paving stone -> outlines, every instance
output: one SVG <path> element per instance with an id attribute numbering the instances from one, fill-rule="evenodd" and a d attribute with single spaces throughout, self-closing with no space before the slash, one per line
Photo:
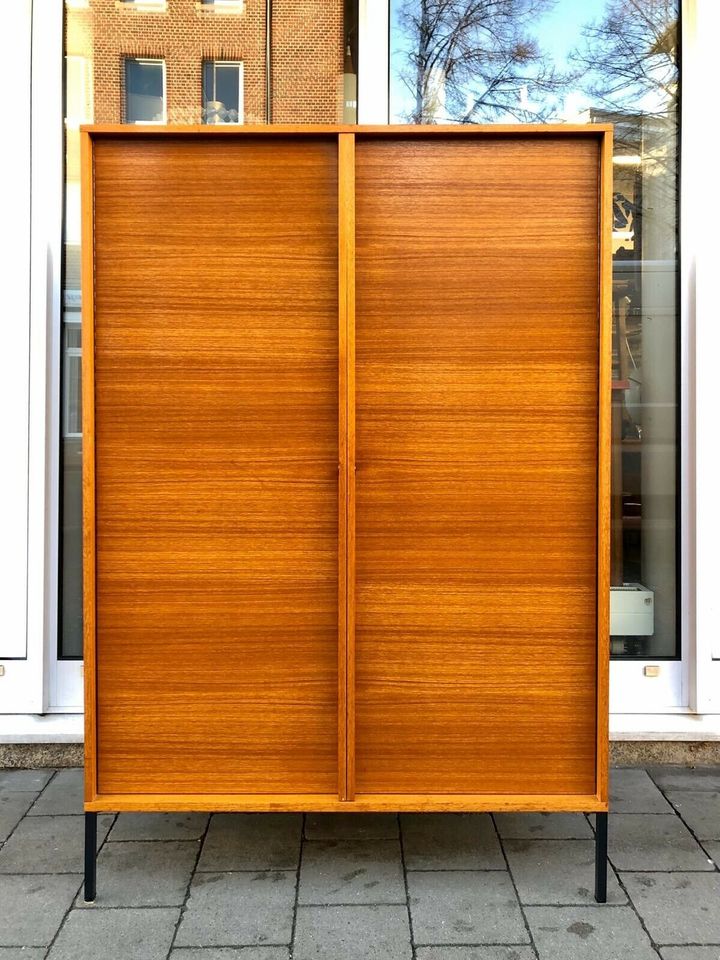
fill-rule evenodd
<path id="1" fill-rule="evenodd" d="M 526 909 L 526 915 L 538 952 L 539 960 L 657 960 L 657 955 L 633 910 L 629 907 L 610 907 L 597 905 L 593 907 L 530 907 Z"/>
<path id="2" fill-rule="evenodd" d="M 398 816 L 391 814 L 356 814 L 308 814 L 306 818 L 305 835 L 308 839 L 393 839 L 399 836 Z"/>
<path id="3" fill-rule="evenodd" d="M 719 869 L 720 867 L 720 841 L 707 841 L 702 844 Z"/>
<path id="4" fill-rule="evenodd" d="M 40 948 L 20 947 L 0 947 L 0 960 L 41 960 L 45 957 L 46 951 L 45 947 Z"/>
<path id="5" fill-rule="evenodd" d="M 505 840 L 504 847 L 520 900 L 524 904 L 594 904 L 594 884 L 595 846 L 593 840 Z M 608 903 L 627 903 L 627 899 L 620 887 L 613 871 L 609 866 L 608 873 Z"/>
<path id="6" fill-rule="evenodd" d="M 293 960 L 411 960 L 412 956 L 407 910 L 405 906 L 373 906 L 308 907 L 298 907 Z"/>
<path id="7" fill-rule="evenodd" d="M 447 944 L 520 944 L 529 942 L 519 905 L 508 872 L 433 871 L 408 873 L 409 898 L 415 943 L 428 945 Z"/>
<path id="8" fill-rule="evenodd" d="M 0 944 L 11 946 L 46 946 L 51 942 L 75 896 L 80 884 L 80 878 L 72 876 L 27 875 L 9 877 L 0 875 Z"/>
<path id="9" fill-rule="evenodd" d="M 648 874 L 624 874 L 623 880 L 632 901 L 646 925 L 650 934 L 657 943 L 667 945 L 693 944 L 720 944 L 720 873 L 704 874 L 696 873 Z"/>
<path id="10" fill-rule="evenodd" d="M 536 956 L 532 947 L 526 946 L 458 946 L 426 947 L 417 949 L 417 960 L 536 960 Z"/>
<path id="11" fill-rule="evenodd" d="M 209 818 L 209 814 L 179 813 L 125 813 L 119 815 L 108 837 L 109 841 L 199 840 L 203 835 Z"/>
<path id="12" fill-rule="evenodd" d="M 660 949 L 660 955 L 663 960 L 720 960 L 720 946 L 703 947 L 699 946 L 680 946 L 678 947 L 667 947 Z"/>
<path id="13" fill-rule="evenodd" d="M 44 788 L 56 771 L 53 769 L 11 770 L 0 770 L 0 792 L 38 792 Z"/>
<path id="14" fill-rule="evenodd" d="M 678 812 L 684 821 L 700 840 L 720 840 L 720 791 L 667 790 L 667 796 L 669 801 Z"/>
<path id="15" fill-rule="evenodd" d="M 84 782 L 82 769 L 78 768 L 60 769 L 30 812 L 31 816 L 42 815 L 53 815 L 82 814 L 84 801 L 83 786 Z"/>
<path id="16" fill-rule="evenodd" d="M 501 838 L 524 839 L 584 839 L 593 837 L 593 832 L 584 814 L 572 814 L 562 813 L 558 814 L 542 813 L 528 814 L 513 813 L 509 814 L 495 814 L 495 821 Z"/>
<path id="17" fill-rule="evenodd" d="M 331 840 L 327 841 L 307 841 L 304 847 L 300 875 L 299 902 L 304 904 L 405 903 L 405 890 L 399 840 Z"/>
<path id="18" fill-rule="evenodd" d="M 704 766 L 694 767 L 672 766 L 651 766 L 646 769 L 650 776 L 663 791 L 670 790 L 689 790 L 693 791 L 704 790 L 716 792 L 720 790 L 720 766 Z"/>
<path id="19" fill-rule="evenodd" d="M 10 793 L 0 793 L 0 841 L 5 841 L 36 798 L 36 793 L 14 792 Z"/>
<path id="20" fill-rule="evenodd" d="M 638 768 L 610 768 L 610 810 L 613 814 L 620 813 L 671 813 L 671 808 L 664 796 L 645 770 Z"/>
<path id="21" fill-rule="evenodd" d="M 302 816 L 295 814 L 219 814 L 212 817 L 198 866 L 199 871 L 252 870 L 250 871 L 297 869 L 301 840 Z"/>
<path id="22" fill-rule="evenodd" d="M 687 870 L 712 870 L 706 856 L 685 826 L 674 814 L 664 815 L 618 814 L 610 817 L 609 828 L 609 857 L 616 869 L 622 871 Z"/>
<path id="23" fill-rule="evenodd" d="M 208 948 L 177 948 L 172 950 L 170 954 L 170 960 L 289 960 L 289 949 L 285 947 L 259 947 L 248 946 L 244 947 Z"/>
<path id="24" fill-rule="evenodd" d="M 406 868 L 410 870 L 432 870 L 505 869 L 505 863 L 497 836 L 491 818 L 488 814 L 405 814 L 400 817 Z"/>
<path id="25" fill-rule="evenodd" d="M 96 904 L 85 904 L 81 891 L 75 905 L 87 909 L 95 909 L 104 907 L 179 906 L 183 903 L 198 851 L 199 841 L 191 843 L 181 842 L 132 842 L 105 845 L 99 855 L 97 865 L 98 880 Z"/>
<path id="26" fill-rule="evenodd" d="M 27 816 L 18 825 L 13 834 L 0 851 L 0 873 L 53 873 L 84 872 L 84 816 L 33 817 Z M 111 815 L 98 816 L 98 846 L 102 843 L 114 819 Z"/>
<path id="27" fill-rule="evenodd" d="M 89 910 L 75 910 L 70 913 L 48 956 L 48 960 L 151 960 L 166 960 L 180 908 L 161 908 L 157 909 Z"/>
<path id="28" fill-rule="evenodd" d="M 175 943 L 179 946 L 202 946 L 284 944 L 290 941 L 295 897 L 296 877 L 295 872 L 211 873 L 194 876 L 189 897 Z"/>

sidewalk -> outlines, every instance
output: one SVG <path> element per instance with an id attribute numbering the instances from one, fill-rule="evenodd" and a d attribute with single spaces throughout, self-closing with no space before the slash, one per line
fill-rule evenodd
<path id="1" fill-rule="evenodd" d="M 660 768 L 612 770 L 608 905 L 593 903 L 593 820 L 581 815 L 367 815 L 129 814 L 99 817 L 98 897 L 95 906 L 82 904 L 82 770 L 0 770 L 0 960 L 342 960 L 658 960 L 720 960 L 720 768 Z"/>

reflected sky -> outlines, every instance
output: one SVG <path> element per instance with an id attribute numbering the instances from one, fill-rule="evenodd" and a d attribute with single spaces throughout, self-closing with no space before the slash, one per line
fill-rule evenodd
<path id="1" fill-rule="evenodd" d="M 564 72 L 570 70 L 569 56 L 582 42 L 583 27 L 601 21 L 608 7 L 608 0 L 556 0 L 555 4 L 537 19 L 528 32 L 557 71 Z M 398 15 L 407 0 L 390 0 L 391 16 L 390 45 L 390 122 L 407 122 L 414 105 L 413 93 L 399 74 L 406 66 L 411 43 L 400 25 Z M 593 104 L 577 84 L 571 84 L 558 95 L 547 94 L 542 97 L 542 106 L 551 108 L 551 116 L 542 119 L 573 121 L 587 120 L 586 112 Z M 658 110 L 657 99 L 652 102 L 639 103 L 637 109 Z M 518 122 L 515 115 L 494 117 L 499 122 Z M 531 95 L 524 105 L 531 111 L 540 107 L 540 103 L 532 103 Z"/>

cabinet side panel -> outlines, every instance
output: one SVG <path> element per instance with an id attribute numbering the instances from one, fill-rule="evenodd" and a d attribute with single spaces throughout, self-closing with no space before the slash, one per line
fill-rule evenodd
<path id="1" fill-rule="evenodd" d="M 356 781 L 358 793 L 594 794 L 596 786 L 598 351 L 598 141 L 592 138 L 457 137 L 389 141 L 357 138 L 357 203 L 356 391 L 357 423 Z"/>
<path id="2" fill-rule="evenodd" d="M 83 582 L 83 641 L 84 663 L 83 678 L 84 698 L 84 801 L 92 801 L 97 793 L 96 638 L 95 560 L 96 556 L 95 531 L 94 395 L 94 324 L 93 315 L 94 293 L 93 274 L 94 270 L 93 147 L 90 135 L 84 131 L 81 135 L 81 172 L 82 206 L 81 226 L 83 318 L 82 329 L 82 418 L 83 448 L 82 460 Z"/>
<path id="3" fill-rule="evenodd" d="M 98 140 L 95 146 L 95 327 L 97 526 L 98 776 L 100 793 L 325 793 L 337 790 L 337 528 L 338 397 L 337 148 L 334 138 L 137 138 Z"/>

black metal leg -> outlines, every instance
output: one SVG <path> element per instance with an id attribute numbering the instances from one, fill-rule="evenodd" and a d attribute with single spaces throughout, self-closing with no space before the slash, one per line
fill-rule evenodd
<path id="1" fill-rule="evenodd" d="M 595 898 L 598 903 L 607 903 L 607 853 L 608 831 L 608 813 L 597 813 L 595 827 Z"/>
<path id="2" fill-rule="evenodd" d="M 84 902 L 94 902 L 96 898 L 96 858 L 97 836 L 97 812 L 85 812 L 85 846 L 84 865 L 85 869 L 84 880 Z"/>

